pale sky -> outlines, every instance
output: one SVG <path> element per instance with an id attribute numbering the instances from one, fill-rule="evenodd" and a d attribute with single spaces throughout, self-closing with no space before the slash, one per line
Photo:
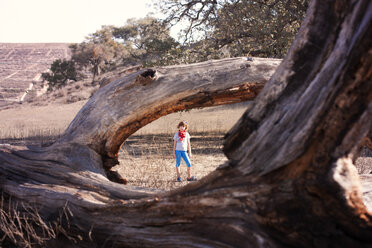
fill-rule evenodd
<path id="1" fill-rule="evenodd" d="M 0 42 L 35 43 L 51 42 L 76 43 L 82 42 L 87 35 L 101 28 L 102 25 L 111 25 L 120 26 L 124 25 L 126 20 L 133 17 L 138 18 L 144 17 L 153 10 L 149 7 L 153 0 L 0 0 Z"/>

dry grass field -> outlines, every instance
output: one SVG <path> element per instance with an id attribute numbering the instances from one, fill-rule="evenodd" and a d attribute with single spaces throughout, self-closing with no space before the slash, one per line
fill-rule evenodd
<path id="1" fill-rule="evenodd" d="M 119 154 L 120 165 L 114 167 L 123 177 L 127 178 L 131 185 L 150 187 L 168 190 L 187 184 L 189 182 L 176 183 L 175 162 L 172 156 L 172 137 L 177 130 L 176 126 L 181 119 L 189 122 L 193 155 L 191 159 L 192 165 L 192 174 L 200 179 L 228 160 L 222 152 L 223 136 L 236 122 L 250 103 L 243 103 L 226 106 L 213 107 L 202 109 L 198 109 L 170 114 L 159 119 L 140 129 L 125 142 Z M 81 101 L 69 104 L 51 104 L 42 106 L 26 105 L 21 105 L 17 107 L 0 111 L 0 143 L 7 143 L 29 145 L 46 145 L 54 141 L 65 129 L 86 101 Z M 357 162 L 358 173 L 368 174 L 372 172 L 372 153 L 365 148 Z M 186 167 L 183 161 L 181 167 L 182 178 L 186 179 Z"/>

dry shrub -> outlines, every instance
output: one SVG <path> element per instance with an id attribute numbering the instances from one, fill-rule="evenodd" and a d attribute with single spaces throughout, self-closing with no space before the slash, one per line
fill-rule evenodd
<path id="1" fill-rule="evenodd" d="M 61 234 L 65 236 L 69 241 L 76 243 L 76 239 L 68 235 L 66 230 L 63 226 L 67 224 L 68 227 L 68 220 L 72 215 L 72 214 L 66 204 L 59 214 L 55 221 L 51 222 L 45 221 L 40 215 L 37 208 L 27 205 L 24 203 L 19 204 L 10 200 L 9 197 L 6 201 L 3 193 L 1 198 L 0 207 L 0 247 L 24 247 L 28 248 L 35 247 L 46 247 L 47 243 L 52 240 L 57 238 Z"/>

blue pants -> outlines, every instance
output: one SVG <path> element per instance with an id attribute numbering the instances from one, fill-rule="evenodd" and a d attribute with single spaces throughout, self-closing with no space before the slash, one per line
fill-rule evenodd
<path id="1" fill-rule="evenodd" d="M 176 159 L 176 167 L 179 167 L 181 162 L 181 156 L 185 162 L 187 166 L 187 167 L 191 167 L 191 164 L 188 156 L 187 151 L 181 151 L 177 150 L 175 151 Z"/>

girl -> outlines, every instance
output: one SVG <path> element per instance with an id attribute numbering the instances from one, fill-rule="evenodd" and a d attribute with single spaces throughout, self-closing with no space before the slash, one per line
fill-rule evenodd
<path id="1" fill-rule="evenodd" d="M 180 182 L 182 181 L 179 168 L 181 161 L 181 156 L 185 162 L 187 166 L 187 181 L 194 181 L 198 180 L 193 176 L 191 178 L 190 172 L 191 164 L 189 158 L 190 155 L 190 157 L 192 156 L 191 152 L 190 137 L 189 133 L 187 131 L 188 127 L 187 122 L 182 121 L 178 124 L 177 128 L 180 130 L 174 135 L 173 140 L 174 140 L 173 153 L 173 157 L 176 158 L 176 165 L 177 181 Z M 188 157 L 187 150 L 189 153 Z"/>

